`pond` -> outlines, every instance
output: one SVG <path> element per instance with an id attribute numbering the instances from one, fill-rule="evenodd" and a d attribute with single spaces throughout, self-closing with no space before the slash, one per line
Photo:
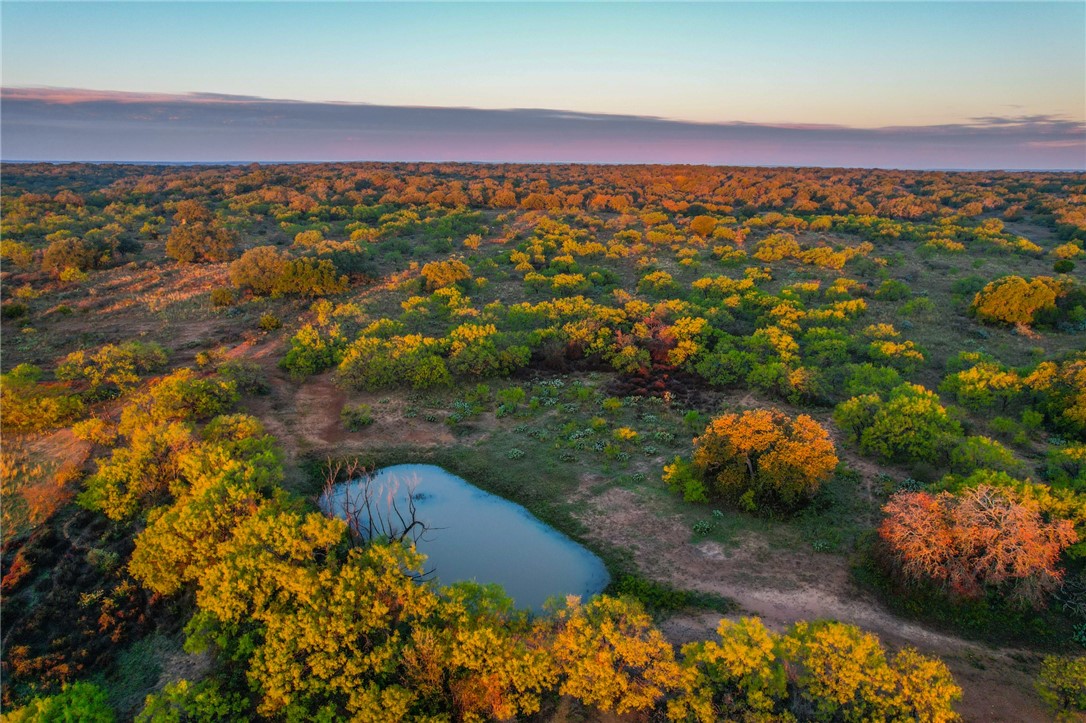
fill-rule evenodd
<path id="1" fill-rule="evenodd" d="M 587 597 L 601 592 L 610 580 L 602 560 L 582 546 L 539 520 L 521 506 L 486 492 L 435 465 L 405 464 L 383 468 L 366 480 L 354 480 L 334 486 L 331 495 L 321 495 L 321 507 L 346 520 L 353 519 L 365 535 L 369 530 L 368 523 L 387 533 L 389 526 L 402 531 L 414 508 L 415 518 L 425 524 L 426 530 L 416 541 L 417 549 L 428 557 L 424 568 L 443 584 L 461 581 L 500 584 L 519 607 L 540 610 L 547 598 L 571 594 Z"/>

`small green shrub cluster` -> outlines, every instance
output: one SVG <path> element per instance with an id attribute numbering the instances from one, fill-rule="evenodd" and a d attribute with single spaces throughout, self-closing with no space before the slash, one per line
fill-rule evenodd
<path id="1" fill-rule="evenodd" d="M 370 405 L 363 403 L 356 404 L 346 404 L 341 411 L 341 419 L 345 427 L 348 431 L 357 432 L 374 423 L 374 419 Z"/>

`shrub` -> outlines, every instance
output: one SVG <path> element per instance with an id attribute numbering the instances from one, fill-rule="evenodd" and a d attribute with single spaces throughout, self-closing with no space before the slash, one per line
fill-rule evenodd
<path id="1" fill-rule="evenodd" d="M 213 307 L 228 307 L 236 304 L 236 298 L 234 292 L 229 289 L 223 288 L 216 288 L 211 292 L 210 301 Z"/>
<path id="2" fill-rule="evenodd" d="M 987 469 L 996 471 L 1015 472 L 1022 466 L 1011 451 L 998 442 L 987 437 L 981 436 L 969 436 L 960 442 L 950 453 L 951 466 L 954 471 L 961 474 L 968 474 L 978 469 Z"/>
<path id="3" fill-rule="evenodd" d="M 353 432 L 360 431 L 367 426 L 371 425 L 374 421 L 371 408 L 368 404 L 362 403 L 357 404 L 348 404 L 344 406 L 341 412 L 341 419 L 346 429 Z"/>
<path id="4" fill-rule="evenodd" d="M 1071 443 L 1052 448 L 1047 452 L 1045 477 L 1054 486 L 1072 489 L 1081 494 L 1086 495 L 1086 444 L 1075 444 Z"/>
<path id="5" fill-rule="evenodd" d="M 258 294 L 277 296 L 285 294 L 296 294 L 313 297 L 343 292 L 349 287 L 346 275 L 340 275 L 331 260 L 310 257 L 292 258 L 287 252 L 281 252 L 273 246 L 260 246 L 248 250 L 238 259 L 231 264 L 229 272 L 231 281 L 237 288 L 246 288 Z"/>
<path id="6" fill-rule="evenodd" d="M 497 397 L 501 404 L 513 410 L 517 408 L 519 404 L 523 403 L 526 396 L 524 389 L 518 386 L 514 386 L 497 391 Z"/>
<path id="7" fill-rule="evenodd" d="M 898 371 L 891 367 L 881 366 L 867 363 L 856 365 L 849 365 L 849 372 L 844 391 L 851 396 L 857 396 L 867 394 L 883 394 L 901 385 L 902 379 Z"/>
<path id="8" fill-rule="evenodd" d="M 920 296 L 910 300 L 903 304 L 900 311 L 903 315 L 910 316 L 923 316 L 931 313 L 935 311 L 936 307 L 935 303 L 927 296 Z"/>
<path id="9" fill-rule="evenodd" d="M 111 445 L 115 442 L 117 434 L 114 426 L 102 418 L 94 417 L 77 423 L 72 426 L 73 435 L 82 440 L 106 446 Z"/>
<path id="10" fill-rule="evenodd" d="M 450 286 L 472 278 L 472 273 L 470 267 L 462 261 L 457 259 L 452 260 L 431 262 L 424 265 L 420 273 L 425 282 L 427 290 L 432 291 Z"/>
<path id="11" fill-rule="evenodd" d="M 180 203 L 175 214 L 175 223 L 167 239 L 165 250 L 167 256 L 181 263 L 208 262 L 225 262 L 235 257 L 238 240 L 238 233 L 228 229 L 212 217 L 211 213 L 205 208 L 197 211 L 198 202 L 181 202 L 192 204 L 183 208 Z"/>
<path id="12" fill-rule="evenodd" d="M 0 241 L 0 259 L 10 263 L 18 268 L 24 269 L 28 269 L 33 265 L 34 257 L 33 249 L 26 243 L 5 239 Z"/>
<path id="13" fill-rule="evenodd" d="M 343 358 L 346 341 L 335 326 L 323 332 L 312 324 L 305 324 L 291 339 L 291 348 L 279 365 L 288 371 L 297 380 L 336 366 Z"/>
<path id="14" fill-rule="evenodd" d="M 708 502 L 708 490 L 698 469 L 689 461 L 677 456 L 672 463 L 664 466 L 663 480 L 669 489 L 682 495 L 684 500 L 688 502 Z"/>
<path id="15" fill-rule="evenodd" d="M 1056 717 L 1056 721 L 1067 722 L 1078 721 L 1082 719 L 1081 713 L 1086 713 L 1086 656 L 1068 657 L 1049 655 L 1044 658 L 1035 685 L 1037 692 Z"/>
<path id="16" fill-rule="evenodd" d="M 251 704 L 243 694 L 226 690 L 215 678 L 206 678 L 196 683 L 184 680 L 168 684 L 161 691 L 147 695 L 143 709 L 135 718 L 136 723 L 171 723 L 175 721 L 195 721 L 222 722 L 246 719 Z"/>
<path id="17" fill-rule="evenodd" d="M 876 299 L 887 301 L 896 301 L 908 299 L 912 296 L 912 291 L 908 284 L 902 281 L 894 279 L 887 279 L 879 286 L 874 295 Z"/>
<path id="18" fill-rule="evenodd" d="M 340 293 L 348 289 L 348 277 L 339 274 L 334 263 L 327 259 L 317 259 L 306 257 L 288 261 L 273 290 L 275 295 L 292 293 L 312 297 Z"/>
<path id="19" fill-rule="evenodd" d="M 26 304 L 18 302 L 5 302 L 0 308 L 0 317 L 10 320 L 23 318 L 28 315 L 29 308 Z"/>
<path id="20" fill-rule="evenodd" d="M 217 371 L 220 375 L 234 383 L 239 391 L 245 394 L 266 394 L 270 389 L 264 369 L 259 363 L 242 360 L 230 360 L 218 366 Z"/>
<path id="21" fill-rule="evenodd" d="M 41 370 L 33 365 L 20 364 L 7 373 L 0 375 L 0 426 L 8 431 L 29 432 L 54 428 L 82 414 L 84 407 L 83 403 L 78 397 L 67 394 L 65 390 L 54 385 L 39 384 Z"/>
<path id="22" fill-rule="evenodd" d="M 962 694 L 944 663 L 908 647 L 889 657 L 876 636 L 840 622 L 798 623 L 782 634 L 770 632 L 758 618 L 744 618 L 738 621 L 722 620 L 718 628 L 719 639 L 687 644 L 682 649 L 682 662 L 687 682 L 685 693 L 669 702 L 668 711 L 671 720 L 700 720 L 789 721 L 802 720 L 847 721 L 956 721 L 952 705 Z"/>
<path id="23" fill-rule="evenodd" d="M 101 251 L 94 245 L 73 237 L 55 239 L 45 250 L 42 257 L 42 266 L 44 270 L 60 273 L 68 269 L 72 269 L 82 272 L 96 268 L 101 260 Z"/>
<path id="24" fill-rule="evenodd" d="M 261 330 L 270 331 L 278 329 L 282 327 L 282 322 L 277 315 L 270 312 L 266 312 L 261 315 L 258 322 L 258 326 Z"/>
<path id="25" fill-rule="evenodd" d="M 87 383 L 92 394 L 101 395 L 110 395 L 128 390 L 138 384 L 141 376 L 158 371 L 165 367 L 168 358 L 164 349 L 155 342 L 148 343 L 132 340 L 118 345 L 108 344 L 91 354 L 81 350 L 71 353 L 57 366 L 56 375 L 58 379 L 69 381 L 81 380 Z"/>
<path id="26" fill-rule="evenodd" d="M 255 247 L 245 251 L 242 256 L 230 265 L 229 276 L 232 284 L 239 288 L 247 288 L 258 294 L 269 295 L 276 289 L 278 280 L 285 271 L 287 257 L 275 247 L 269 245 Z"/>
<path id="27" fill-rule="evenodd" d="M 106 693 L 92 683 L 79 682 L 69 685 L 65 685 L 62 691 L 54 696 L 33 698 L 25 707 L 5 713 L 4 723 L 40 723 L 55 721 L 77 721 L 81 723 L 113 723 L 115 716 L 108 703 Z"/>
<path id="28" fill-rule="evenodd" d="M 1075 263 L 1069 259 L 1060 259 L 1054 263 L 1053 268 L 1054 272 L 1059 273 L 1068 274 L 1074 271 L 1075 267 Z"/>

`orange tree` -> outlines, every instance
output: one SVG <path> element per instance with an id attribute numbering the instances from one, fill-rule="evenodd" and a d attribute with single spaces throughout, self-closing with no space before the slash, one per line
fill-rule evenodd
<path id="1" fill-rule="evenodd" d="M 1003 489 L 980 485 L 957 495 L 947 492 L 934 496 L 925 492 L 903 492 L 894 496 L 884 508 L 887 515 L 878 531 L 906 577 L 943 584 L 955 595 L 970 598 L 980 597 L 988 587 L 1002 589 L 1018 604 L 1043 607 L 1047 596 L 1060 586 L 1064 572 L 1058 567 L 1060 553 L 1078 539 L 1070 520 L 1044 521 L 1037 502 L 1029 500 L 1016 501 Z"/>
<path id="2" fill-rule="evenodd" d="M 694 466 L 714 494 L 739 501 L 746 507 L 752 508 L 758 504 L 794 508 L 810 498 L 832 474 L 838 462 L 833 443 L 826 430 L 809 416 L 803 415 L 793 418 L 777 410 L 759 409 L 736 414 L 725 414 L 712 420 L 702 435 L 694 440 Z"/>

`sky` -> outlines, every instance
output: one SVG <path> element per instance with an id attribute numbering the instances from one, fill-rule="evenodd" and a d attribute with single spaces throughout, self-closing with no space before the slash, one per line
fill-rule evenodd
<path id="1" fill-rule="evenodd" d="M 1086 168 L 1086 2 L 519 3 L 23 2 L 4 1 L 0 6 L 3 97 L 0 154 L 5 160 L 424 160 L 654 162 L 988 168 Z"/>

